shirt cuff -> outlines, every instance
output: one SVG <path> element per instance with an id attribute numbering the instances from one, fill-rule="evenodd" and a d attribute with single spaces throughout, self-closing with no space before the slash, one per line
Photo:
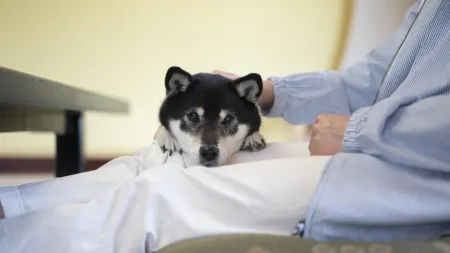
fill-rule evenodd
<path id="1" fill-rule="evenodd" d="M 358 138 L 367 120 L 369 112 L 371 109 L 371 107 L 364 107 L 354 112 L 351 117 L 346 128 L 342 144 L 343 151 L 349 153 L 357 153 L 361 151 L 360 143 L 359 145 Z"/>
<path id="2" fill-rule="evenodd" d="M 19 193 L 16 186 L 10 186 L 8 187 L 1 187 L 0 190 L 0 202 L 3 209 L 4 214 L 5 218 L 6 218 L 23 214 L 23 209 L 22 204 Z"/>
<path id="3" fill-rule="evenodd" d="M 261 114 L 265 117 L 281 117 L 284 110 L 284 108 L 286 104 L 286 96 L 285 91 L 287 90 L 283 88 L 285 88 L 289 85 L 287 81 L 283 80 L 283 78 L 281 77 L 271 77 L 267 79 L 272 81 L 272 82 L 274 97 L 274 102 L 271 108 L 261 108 Z"/>

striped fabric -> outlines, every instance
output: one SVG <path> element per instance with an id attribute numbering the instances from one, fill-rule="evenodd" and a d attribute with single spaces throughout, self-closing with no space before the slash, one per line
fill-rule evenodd
<path id="1" fill-rule="evenodd" d="M 442 40 L 447 36 L 450 29 L 448 20 L 450 17 L 450 12 L 446 11 L 445 6 L 449 4 L 442 0 L 429 0 L 423 7 L 417 17 L 396 56 L 392 61 L 390 70 L 387 73 L 377 96 L 376 102 L 389 97 L 394 94 L 397 89 L 402 85 L 398 95 L 412 94 L 415 95 L 417 91 L 414 86 L 422 84 L 420 80 L 425 73 L 431 73 L 435 72 L 436 64 L 448 63 L 448 53 L 450 49 L 449 41 Z M 431 96 L 437 92 L 433 89 L 417 94 L 421 98 Z M 443 43 L 449 45 L 440 48 L 432 52 L 439 43 Z M 430 59 L 426 59 L 431 52 L 435 56 Z M 415 75 L 411 75 L 411 71 L 415 71 Z M 429 64 L 423 64 L 424 60 Z"/>
<path id="2" fill-rule="evenodd" d="M 318 240 L 346 240 L 385 241 L 411 239 L 428 239 L 450 234 L 450 95 L 450 0 L 426 0 L 421 9 L 419 0 L 408 12 L 402 25 L 394 35 L 367 55 L 367 60 L 344 70 L 297 74 L 281 77 L 271 77 L 274 84 L 275 102 L 272 109 L 262 112 L 269 117 L 282 117 L 293 124 L 310 124 L 320 112 L 352 115 L 343 140 L 344 152 L 334 156 L 327 166 L 311 203 L 306 220 L 297 226 L 296 234 Z"/>

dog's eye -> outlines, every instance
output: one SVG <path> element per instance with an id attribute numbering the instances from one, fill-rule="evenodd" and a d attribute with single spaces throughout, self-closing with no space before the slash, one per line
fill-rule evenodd
<path id="1" fill-rule="evenodd" d="M 235 118 L 231 115 L 227 115 L 222 121 L 222 124 L 225 125 L 230 124 L 234 119 Z"/>
<path id="2" fill-rule="evenodd" d="M 187 118 L 192 122 L 194 123 L 198 123 L 200 120 L 199 115 L 195 112 L 191 112 L 187 114 Z"/>

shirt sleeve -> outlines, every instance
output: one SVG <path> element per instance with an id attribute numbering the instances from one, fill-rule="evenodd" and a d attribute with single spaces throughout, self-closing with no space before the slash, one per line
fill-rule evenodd
<path id="1" fill-rule="evenodd" d="M 292 124 L 312 124 L 318 114 L 333 114 L 350 115 L 359 108 L 372 105 L 385 73 L 388 68 L 398 49 L 402 43 L 416 17 L 420 2 L 418 0 L 408 11 L 400 27 L 392 36 L 368 53 L 365 61 L 357 63 L 348 68 L 337 71 L 323 71 L 293 74 L 285 76 L 275 76 L 268 78 L 273 81 L 274 97 L 274 103 L 272 107 L 262 110 L 262 114 L 267 117 L 281 117 Z"/>
<path id="2" fill-rule="evenodd" d="M 362 153 L 374 156 L 393 163 L 399 163 L 414 168 L 425 168 L 437 171 L 444 171 L 449 172 L 450 157 L 447 153 L 450 149 L 450 117 L 448 117 L 448 108 L 450 108 L 450 95 L 439 95 L 416 101 L 416 97 L 390 97 L 373 106 L 358 109 L 351 117 L 344 136 L 343 145 L 344 152 L 353 153 Z"/>

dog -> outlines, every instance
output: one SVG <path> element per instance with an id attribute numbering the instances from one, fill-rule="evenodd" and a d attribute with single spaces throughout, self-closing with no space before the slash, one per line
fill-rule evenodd
<path id="1" fill-rule="evenodd" d="M 186 153 L 195 163 L 208 167 L 213 167 L 223 165 L 229 157 L 240 150 L 253 152 L 263 150 L 266 146 L 266 141 L 260 133 L 261 119 L 259 108 L 257 102 L 262 92 L 262 77 L 258 74 L 254 73 L 232 80 L 217 74 L 201 73 L 191 74 L 179 67 L 173 66 L 166 71 L 165 84 L 166 95 L 159 110 L 159 120 L 161 125 L 155 134 L 155 139 L 163 151 L 171 155 L 175 152 Z"/>

